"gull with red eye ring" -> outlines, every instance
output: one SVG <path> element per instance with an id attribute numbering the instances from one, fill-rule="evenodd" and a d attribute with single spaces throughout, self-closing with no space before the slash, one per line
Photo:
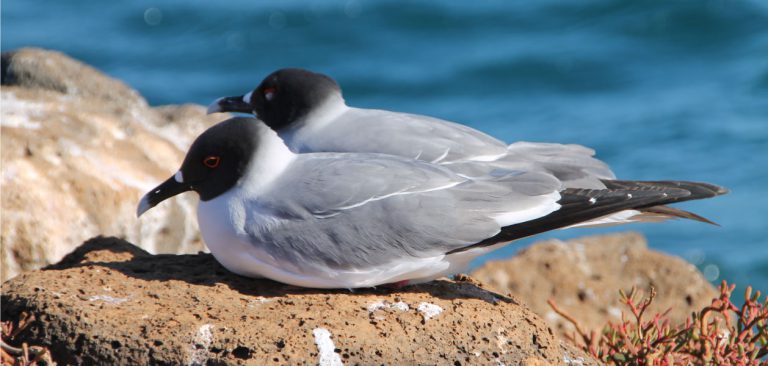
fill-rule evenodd
<path id="1" fill-rule="evenodd" d="M 621 217 L 652 221 L 679 216 L 668 204 L 712 197 L 726 193 L 725 189 L 711 184 L 679 181 L 660 181 L 650 182 L 606 180 L 604 189 L 568 189 L 555 175 L 535 171 L 514 173 L 477 179 L 457 174 L 445 166 L 392 155 L 363 153 L 293 153 L 276 133 L 258 120 L 250 118 L 232 118 L 209 128 L 194 141 L 176 174 L 145 195 L 140 201 L 137 212 L 139 216 L 164 200 L 187 191 L 199 193 L 198 222 L 202 236 L 214 257 L 227 269 L 243 276 L 268 278 L 296 286 L 320 288 L 359 288 L 391 283 L 418 283 L 464 271 L 471 260 L 520 238 L 556 229 L 606 224 L 604 217 Z"/>
<path id="2" fill-rule="evenodd" d="M 571 188 L 606 188 L 601 179 L 615 179 L 615 175 L 605 163 L 593 157 L 594 151 L 583 146 L 546 143 L 517 142 L 509 145 L 478 130 L 456 123 L 427 116 L 372 109 L 354 108 L 346 105 L 339 85 L 329 76 L 302 69 L 288 68 L 278 70 L 270 74 L 253 90 L 244 95 L 219 98 L 208 107 L 208 113 L 223 112 L 235 112 L 253 114 L 278 133 L 292 151 L 297 153 L 318 152 L 361 152 L 390 154 L 440 164 L 459 174 L 475 177 L 490 176 L 517 171 L 538 171 L 555 175 Z"/>
<path id="3" fill-rule="evenodd" d="M 208 156 L 203 160 L 203 164 L 210 168 L 217 168 L 220 163 L 220 157 L 218 156 L 210 155 L 212 156 Z"/>

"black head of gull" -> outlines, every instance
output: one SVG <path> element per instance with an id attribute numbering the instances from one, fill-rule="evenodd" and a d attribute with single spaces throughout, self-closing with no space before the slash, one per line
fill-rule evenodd
<path id="1" fill-rule="evenodd" d="M 150 191 L 142 198 L 137 211 L 137 217 L 166 199 L 187 191 L 196 191 L 203 202 L 216 198 L 236 185 L 243 176 L 256 155 L 254 153 L 257 149 L 266 129 L 262 124 L 252 118 L 233 118 L 208 129 L 193 142 L 178 172 L 155 188 Z"/>
<path id="2" fill-rule="evenodd" d="M 336 97 L 342 104 L 341 90 L 337 83 L 331 78 L 325 75 L 298 68 L 285 68 L 276 71 L 267 76 L 254 90 L 244 95 L 219 98 L 208 107 L 208 113 L 223 112 L 237 112 L 254 114 L 271 128 L 276 131 L 288 128 L 328 101 L 332 97 Z"/>

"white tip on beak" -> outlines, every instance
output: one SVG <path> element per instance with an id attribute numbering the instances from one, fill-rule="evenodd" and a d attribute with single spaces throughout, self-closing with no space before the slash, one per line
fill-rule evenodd
<path id="1" fill-rule="evenodd" d="M 145 212 L 151 208 L 147 195 L 145 195 L 141 200 L 138 206 L 137 211 L 137 218 L 139 217 Z"/>
<path id="2" fill-rule="evenodd" d="M 224 99 L 224 97 L 217 99 L 208 106 L 207 109 L 206 114 L 210 114 L 215 113 L 222 112 L 220 104 L 220 101 Z"/>
<path id="3" fill-rule="evenodd" d="M 244 103 L 249 104 L 251 103 L 251 98 L 253 91 L 251 91 L 244 95 L 242 99 Z"/>

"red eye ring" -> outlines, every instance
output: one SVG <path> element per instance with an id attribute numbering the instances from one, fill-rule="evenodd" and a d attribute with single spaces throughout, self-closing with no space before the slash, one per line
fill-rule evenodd
<path id="1" fill-rule="evenodd" d="M 208 167 L 211 168 L 215 168 L 219 166 L 221 160 L 219 156 L 207 156 L 207 157 L 203 159 L 203 164 Z"/>
<path id="2" fill-rule="evenodd" d="M 274 95 L 276 92 L 276 88 L 272 87 L 268 87 L 263 90 L 263 92 L 264 98 L 269 101 L 273 99 Z"/>

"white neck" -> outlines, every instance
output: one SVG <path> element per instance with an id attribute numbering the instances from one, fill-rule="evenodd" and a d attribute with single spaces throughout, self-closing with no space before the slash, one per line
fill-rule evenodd
<path id="1" fill-rule="evenodd" d="M 280 136 L 290 148 L 297 152 L 300 151 L 304 141 L 310 140 L 323 128 L 331 124 L 338 119 L 338 117 L 350 109 L 345 103 L 341 95 L 338 93 L 330 96 L 311 112 L 288 128 L 283 129 L 278 132 Z"/>
<path id="2" fill-rule="evenodd" d="M 257 194 L 263 192 L 274 180 L 278 178 L 293 161 L 297 157 L 285 144 L 281 138 L 272 130 L 263 124 L 259 130 L 259 143 L 253 157 L 250 165 L 244 176 L 239 183 L 244 190 L 252 194 Z"/>
<path id="3" fill-rule="evenodd" d="M 349 109 L 340 93 L 334 93 L 328 97 L 311 112 L 295 124 L 294 132 L 300 130 L 304 131 L 305 130 L 310 131 L 318 129 L 332 122 L 340 115 Z"/>

